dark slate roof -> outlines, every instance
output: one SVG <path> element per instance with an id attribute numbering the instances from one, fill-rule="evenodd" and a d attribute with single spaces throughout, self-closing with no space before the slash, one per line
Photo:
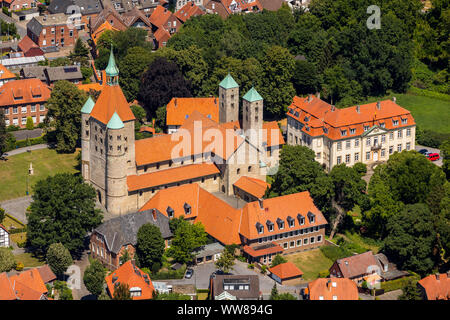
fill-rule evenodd
<path id="1" fill-rule="evenodd" d="M 28 22 L 27 26 L 27 30 L 29 30 L 37 37 L 39 37 L 43 27 L 39 21 L 34 17 Z"/>
<path id="2" fill-rule="evenodd" d="M 70 66 L 48 67 L 45 70 L 46 73 L 50 82 L 61 80 L 79 80 L 83 79 L 82 72 L 81 74 L 80 66 L 76 65 L 70 65 Z"/>
<path id="3" fill-rule="evenodd" d="M 214 296 L 217 296 L 224 292 L 224 279 L 228 282 L 249 282 L 249 290 L 225 290 L 230 294 L 234 296 L 240 300 L 253 299 L 257 299 L 260 295 L 260 288 L 259 279 L 258 275 L 215 275 L 213 279 L 213 292 Z"/>
<path id="4" fill-rule="evenodd" d="M 156 225 L 160 230 L 163 238 L 167 239 L 173 236 L 173 235 L 169 227 L 169 218 L 168 218 L 157 210 L 156 209 L 157 217 L 156 221 L 153 220 L 152 209 L 141 212 L 137 212 L 114 218 L 105 222 L 94 230 L 93 233 L 97 233 L 103 236 L 106 244 L 109 251 L 117 254 L 122 246 L 129 244 L 136 245 L 137 239 L 137 232 L 142 225 L 149 223 Z"/>
<path id="5" fill-rule="evenodd" d="M 53 0 L 48 7 L 48 11 L 53 14 L 57 13 L 72 14 L 72 12 L 66 12 L 70 5 L 80 6 L 80 12 L 82 15 L 93 14 L 98 14 L 104 9 L 100 0 Z"/>
<path id="6" fill-rule="evenodd" d="M 26 67 L 22 68 L 20 72 L 21 76 L 22 77 L 26 79 L 29 78 L 37 78 L 41 80 L 42 81 L 46 82 L 47 80 L 44 70 L 47 68 L 44 66 L 34 66 L 32 67 Z"/>

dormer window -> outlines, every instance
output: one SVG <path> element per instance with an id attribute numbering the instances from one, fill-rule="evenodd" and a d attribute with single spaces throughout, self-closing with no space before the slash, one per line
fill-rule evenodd
<path id="1" fill-rule="evenodd" d="M 290 216 L 287 217 L 288 225 L 290 228 L 291 228 L 295 226 L 295 219 Z"/>
<path id="2" fill-rule="evenodd" d="M 398 120 L 393 120 L 393 125 L 396 126 L 398 125 Z"/>
<path id="3" fill-rule="evenodd" d="M 313 213 L 309 211 L 308 214 L 308 218 L 310 223 L 314 223 L 315 221 L 315 214 L 313 214 Z"/>
<path id="4" fill-rule="evenodd" d="M 191 214 L 191 206 L 189 204 L 185 203 L 184 206 L 185 214 L 187 215 Z"/>
<path id="5" fill-rule="evenodd" d="M 261 223 L 257 222 L 256 225 L 257 230 L 258 234 L 263 234 L 264 232 L 264 227 Z"/>
<path id="6" fill-rule="evenodd" d="M 356 129 L 355 128 L 351 128 L 350 130 L 350 134 L 352 135 L 356 133 Z"/>
<path id="7" fill-rule="evenodd" d="M 385 123 L 383 122 L 384 123 L 380 123 L 380 127 L 383 128 L 385 128 Z"/>
<path id="8" fill-rule="evenodd" d="M 341 130 L 341 136 L 346 136 L 347 134 L 347 130 Z"/>
<path id="9" fill-rule="evenodd" d="M 364 126 L 364 131 L 368 131 L 369 130 L 369 126 Z"/>
<path id="10" fill-rule="evenodd" d="M 402 124 L 407 124 L 407 118 L 403 118 L 402 120 Z"/>
<path id="11" fill-rule="evenodd" d="M 268 220 L 267 219 L 266 225 L 267 223 L 268 230 L 269 232 L 273 232 L 274 230 L 274 223 L 272 221 Z"/>
<path id="12" fill-rule="evenodd" d="M 305 221 L 305 219 L 303 215 L 299 213 L 297 216 L 297 220 L 298 219 L 300 225 L 304 225 Z"/>
<path id="13" fill-rule="evenodd" d="M 278 227 L 280 230 L 284 229 L 284 220 L 283 220 L 279 218 L 278 217 L 276 221 L 278 225 Z"/>
<path id="14" fill-rule="evenodd" d="M 173 207 L 172 209 L 169 205 L 166 210 L 167 214 L 169 218 L 173 218 L 174 216 L 174 212 Z"/>

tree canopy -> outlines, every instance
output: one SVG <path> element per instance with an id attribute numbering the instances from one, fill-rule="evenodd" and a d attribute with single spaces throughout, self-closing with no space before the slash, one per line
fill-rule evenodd
<path id="1" fill-rule="evenodd" d="M 65 273 L 67 269 L 73 262 L 72 256 L 70 254 L 69 250 L 61 243 L 54 243 L 50 245 L 46 255 L 46 260 L 52 270 L 57 276 L 61 276 Z"/>
<path id="2" fill-rule="evenodd" d="M 149 268 L 153 270 L 158 271 L 161 266 L 162 256 L 164 252 L 165 245 L 164 240 L 158 227 L 150 223 L 148 223 L 141 226 L 138 231 L 137 235 L 136 254 L 139 262 L 139 266 Z"/>
<path id="3" fill-rule="evenodd" d="M 104 266 L 99 261 L 94 259 L 86 269 L 83 277 L 83 281 L 88 291 L 92 294 L 98 297 L 102 294 L 104 285 L 106 272 Z"/>

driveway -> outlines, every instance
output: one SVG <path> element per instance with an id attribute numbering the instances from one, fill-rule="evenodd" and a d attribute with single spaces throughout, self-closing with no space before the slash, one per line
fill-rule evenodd
<path id="1" fill-rule="evenodd" d="M 440 155 L 440 159 L 436 161 L 433 161 L 433 163 L 441 167 L 442 167 L 442 154 L 441 154 L 439 149 L 435 148 L 428 147 L 419 145 L 416 145 L 415 148 L 416 151 L 418 151 L 422 149 L 426 149 L 430 152 L 434 153 L 438 153 Z"/>
<path id="2" fill-rule="evenodd" d="M 31 196 L 24 196 L 26 197 L 17 198 L 5 201 L 1 203 L 0 202 L 0 207 L 2 207 L 6 212 L 20 221 L 26 224 L 27 224 L 27 218 L 25 213 L 27 208 L 31 205 L 32 200 Z"/>

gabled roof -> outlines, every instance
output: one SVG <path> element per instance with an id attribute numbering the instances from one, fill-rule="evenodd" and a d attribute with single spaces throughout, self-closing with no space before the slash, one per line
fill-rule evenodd
<path id="1" fill-rule="evenodd" d="M 233 78 L 229 72 L 226 77 L 219 83 L 219 86 L 225 89 L 229 89 L 234 88 L 240 87 L 239 86 L 235 80 Z"/>
<path id="2" fill-rule="evenodd" d="M 44 294 L 46 294 L 48 291 L 38 271 L 39 270 L 35 268 L 26 271 L 22 271 L 19 275 L 13 275 L 9 277 L 10 282 L 19 300 L 40 300 Z"/>
<path id="3" fill-rule="evenodd" d="M 122 18 L 123 18 L 125 24 L 129 27 L 130 27 L 134 24 L 139 20 L 140 20 L 149 28 L 153 27 L 152 26 L 150 20 L 139 10 L 135 7 L 132 8 L 132 9 L 122 14 Z"/>
<path id="4" fill-rule="evenodd" d="M 205 14 L 206 13 L 193 2 L 187 2 L 184 6 L 177 11 L 176 10 L 175 15 L 180 21 L 185 22 L 192 17 Z"/>
<path id="5" fill-rule="evenodd" d="M 156 222 L 153 218 L 152 209 L 129 214 L 110 219 L 99 226 L 92 232 L 100 234 L 104 237 L 105 242 L 109 251 L 117 254 L 123 246 L 129 244 L 136 245 L 137 237 L 137 233 L 140 227 L 145 224 L 150 223 L 155 225 L 159 228 L 164 239 L 170 238 L 172 234 L 169 227 L 169 219 L 156 210 L 157 217 Z"/>
<path id="6" fill-rule="evenodd" d="M 122 122 L 136 120 L 123 93 L 119 85 L 105 85 L 102 90 L 100 96 L 99 96 L 91 113 L 91 116 L 106 125 L 109 121 L 116 111 Z"/>
<path id="7" fill-rule="evenodd" d="M 162 28 L 163 25 L 170 19 L 173 14 L 172 12 L 160 5 L 158 5 L 155 9 L 151 15 L 149 19 L 152 24 L 158 28 Z"/>
<path id="8" fill-rule="evenodd" d="M 43 82 L 38 79 L 23 79 L 19 80 L 16 80 L 5 83 L 0 89 L 0 106 L 23 104 L 27 104 L 42 103 L 47 101 L 50 97 L 51 92 L 49 88 Z"/>
<path id="9" fill-rule="evenodd" d="M 90 27 L 91 29 L 91 34 L 97 30 L 105 21 L 108 21 L 108 16 L 112 15 L 118 20 L 119 24 L 115 24 L 113 27 L 118 30 L 123 31 L 127 29 L 127 25 L 124 22 L 122 17 L 114 8 L 110 7 L 105 7 L 98 15 L 97 17 L 92 19 Z"/>
<path id="10" fill-rule="evenodd" d="M 232 296 L 242 300 L 252 299 L 256 299 L 260 298 L 261 294 L 260 289 L 260 283 L 258 275 L 252 274 L 253 275 L 216 275 L 212 278 L 212 282 L 211 286 L 213 297 L 217 297 L 226 292 Z M 226 283 L 233 283 L 240 284 L 245 283 L 249 285 L 249 289 L 247 290 L 233 290 L 225 290 L 224 285 Z M 223 294 L 226 296 L 228 294 Z"/>
<path id="11" fill-rule="evenodd" d="M 2 272 L 4 273 L 0 273 L 0 300 L 16 300 L 17 298 L 14 291 L 12 287 L 12 284 L 8 277 L 6 272 Z"/>
<path id="12" fill-rule="evenodd" d="M 257 179 L 245 176 L 243 176 L 237 180 L 233 185 L 244 191 L 249 194 L 257 198 L 261 198 L 265 195 L 266 189 L 270 187 L 270 186 L 271 185 L 264 181 Z"/>
<path id="13" fill-rule="evenodd" d="M 134 289 L 140 289 L 141 295 L 132 297 L 133 300 L 144 300 L 151 299 L 153 295 L 154 288 L 150 278 L 148 274 L 144 273 L 141 269 L 136 266 L 133 261 L 129 260 L 122 265 L 117 269 L 109 275 L 105 277 L 105 281 L 107 285 L 110 294 L 114 297 L 114 293 L 116 286 L 120 283 L 128 284 L 130 291 Z"/>
<path id="14" fill-rule="evenodd" d="M 319 296 L 322 297 L 322 300 L 333 300 L 334 295 L 338 300 L 358 300 L 358 290 L 355 282 L 349 279 L 345 278 L 318 278 L 308 284 L 307 290 L 309 295 L 309 300 L 320 300 Z"/>
<path id="15" fill-rule="evenodd" d="M 353 278 L 362 275 L 366 274 L 369 266 L 379 266 L 374 256 L 372 251 L 368 251 L 363 253 L 336 260 L 335 265 L 336 263 L 342 273 L 342 277 L 347 278 Z"/>
<path id="16" fill-rule="evenodd" d="M 44 283 L 47 283 L 53 281 L 57 279 L 56 275 L 55 275 L 48 264 L 45 265 L 37 269 Z"/>
<path id="17" fill-rule="evenodd" d="M 27 55 L 27 53 L 32 49 L 37 50 L 36 55 L 41 55 L 45 54 L 43 52 L 37 44 L 31 40 L 31 38 L 26 35 L 26 36 L 22 38 L 18 44 L 18 48 L 23 52 L 26 57 Z"/>
<path id="18" fill-rule="evenodd" d="M 436 274 L 430 275 L 422 279 L 417 283 L 424 288 L 428 300 L 450 300 L 450 276 L 449 278 L 450 270 L 449 274 L 445 273 L 441 274 Z"/>
<path id="19" fill-rule="evenodd" d="M 163 28 L 161 27 L 156 30 L 154 34 L 155 39 L 160 47 L 165 45 L 163 43 L 168 41 L 169 40 L 171 36 L 169 32 Z"/>
<path id="20" fill-rule="evenodd" d="M 249 102 L 253 102 L 261 100 L 263 100 L 263 99 L 259 93 L 258 93 L 254 87 L 252 87 L 243 97 L 243 99 L 249 101 Z"/>
<path id="21" fill-rule="evenodd" d="M 166 125 L 182 125 L 186 119 L 186 115 L 189 116 L 191 115 L 193 111 L 198 111 L 204 116 L 209 118 L 217 122 L 219 121 L 219 113 L 218 98 L 212 97 L 206 98 L 172 98 L 170 102 L 167 104 L 166 111 Z"/>
<path id="22" fill-rule="evenodd" d="M 263 208 L 261 208 L 259 201 L 247 203 L 242 210 L 242 216 L 240 230 L 240 234 L 250 240 L 259 238 L 265 236 L 269 236 L 279 232 L 278 225 L 275 225 L 273 231 L 269 232 L 266 226 L 263 233 L 258 233 L 256 226 L 257 222 L 264 226 L 267 220 L 275 221 L 279 219 L 286 221 L 288 216 L 297 217 L 297 213 L 302 213 L 304 217 L 309 210 L 317 215 L 314 223 L 311 223 L 307 218 L 301 226 L 296 218 L 294 227 L 290 228 L 286 222 L 283 231 L 292 231 L 311 227 L 324 225 L 328 223 L 322 213 L 315 205 L 308 191 L 291 194 L 263 200 L 262 204 Z"/>
<path id="23" fill-rule="evenodd" d="M 303 275 L 303 273 L 296 265 L 291 262 L 285 262 L 287 263 L 282 263 L 273 267 L 269 268 L 269 271 L 273 274 L 280 278 L 281 280 L 286 279 L 297 277 L 299 277 Z"/>

